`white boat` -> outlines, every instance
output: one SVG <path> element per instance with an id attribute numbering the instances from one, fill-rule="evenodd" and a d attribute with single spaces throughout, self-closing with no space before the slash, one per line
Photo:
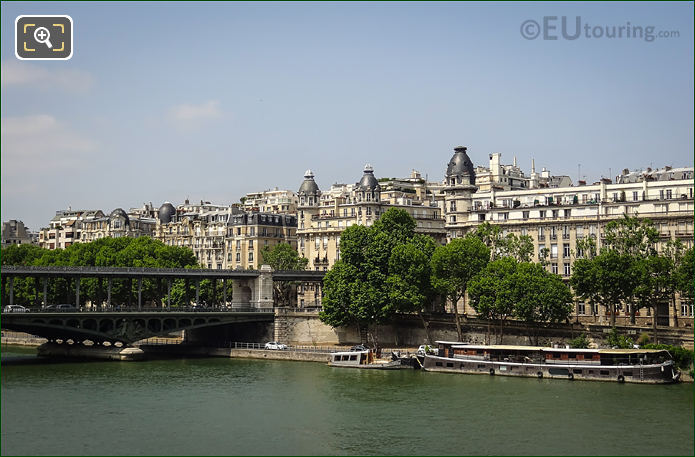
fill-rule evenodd
<path id="1" fill-rule="evenodd" d="M 395 360 L 387 360 L 377 359 L 371 350 L 367 350 L 365 351 L 348 351 L 332 353 L 328 365 L 335 367 L 342 367 L 366 369 L 401 369 L 401 361 L 397 359 Z"/>

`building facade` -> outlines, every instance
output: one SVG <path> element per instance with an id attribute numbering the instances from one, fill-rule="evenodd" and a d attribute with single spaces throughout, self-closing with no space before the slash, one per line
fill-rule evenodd
<path id="1" fill-rule="evenodd" d="M 171 246 L 179 246 L 191 248 L 202 267 L 213 269 L 258 269 L 262 263 L 261 250 L 265 247 L 272 247 L 281 243 L 287 243 L 296 249 L 297 245 L 296 237 L 297 219 L 295 215 L 269 213 L 245 212 L 234 206 L 225 207 L 207 204 L 195 205 L 185 204 L 175 208 L 171 203 L 167 202 L 160 207 L 153 237 Z"/>
<path id="2" fill-rule="evenodd" d="M 69 208 L 66 210 L 59 210 L 49 223 L 49 227 L 43 228 L 39 231 L 39 237 L 38 241 L 40 246 L 47 249 L 63 249 L 75 243 L 82 241 L 82 234 L 83 222 L 89 220 L 97 218 L 104 218 L 104 213 L 100 210 L 73 210 Z"/>
<path id="3" fill-rule="evenodd" d="M 31 244 L 37 244 L 38 240 L 38 235 L 29 231 L 22 221 L 14 220 L 10 220 L 2 223 L 1 240 L 1 247 L 8 247 L 12 245 Z"/>
<path id="4" fill-rule="evenodd" d="M 481 224 L 487 222 L 500 226 L 504 234 L 530 235 L 534 242 L 534 261 L 545 259 L 551 272 L 569 281 L 574 261 L 585 254 L 577 246 L 578 241 L 588 237 L 594 237 L 599 250 L 605 237 L 605 228 L 608 223 L 628 215 L 649 218 L 654 222 L 660 233 L 659 250 L 671 239 L 680 239 L 686 247 L 693 247 L 693 168 L 673 169 L 667 168 L 646 173 L 631 173 L 627 170 L 613 182 L 607 178 L 590 185 L 566 185 L 568 177 L 544 176 L 538 187 L 513 189 L 491 183 L 484 191 L 476 185 L 476 172 L 464 148 L 457 148 L 448 166 L 445 181 L 445 210 L 447 239 L 462 237 Z M 680 325 L 693 325 L 693 303 L 678 302 L 676 308 L 676 313 L 665 304 L 656 312 L 662 325 L 678 320 Z M 602 309 L 592 308 L 587 304 L 575 303 L 576 319 L 588 322 L 606 322 L 609 318 Z M 646 324 L 654 318 L 645 309 L 640 311 L 639 323 Z M 629 309 L 625 309 L 618 322 L 624 322 L 629 316 Z M 464 312 L 468 314 L 476 314 L 468 305 Z"/>
<path id="5" fill-rule="evenodd" d="M 137 212 L 133 213 L 126 213 L 122 208 L 117 208 L 111 212 L 108 216 L 86 218 L 81 223 L 82 228 L 81 233 L 80 242 L 91 242 L 103 238 L 107 238 L 130 237 L 135 238 L 143 236 L 151 237 L 156 223 L 155 219 Z"/>
<path id="6" fill-rule="evenodd" d="M 243 209 L 247 212 L 255 212 L 281 214 L 296 214 L 298 203 L 298 197 L 294 192 L 287 190 L 281 190 L 276 187 L 274 189 L 262 191 L 263 192 L 248 193 L 243 199 Z"/>

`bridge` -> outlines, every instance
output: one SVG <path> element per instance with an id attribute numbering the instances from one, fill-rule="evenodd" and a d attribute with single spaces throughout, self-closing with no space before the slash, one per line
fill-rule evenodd
<path id="1" fill-rule="evenodd" d="M 70 341 L 78 343 L 88 340 L 96 344 L 118 344 L 128 345 L 142 339 L 180 331 L 217 327 L 232 324 L 259 323 L 272 323 L 274 319 L 273 284 L 278 281 L 322 282 L 325 271 L 274 271 L 266 264 L 258 270 L 164 269 L 97 267 L 48 267 L 2 266 L 0 270 L 3 297 L 9 297 L 9 304 L 14 304 L 13 287 L 15 278 L 36 278 L 36 302 L 40 303 L 39 282 L 43 283 L 43 307 L 36 307 L 36 311 L 21 313 L 3 311 L 0 323 L 3 329 L 19 331 L 47 338 L 50 341 Z M 222 284 L 222 302 L 213 304 L 208 308 L 193 307 L 181 308 L 171 307 L 171 293 L 172 281 L 178 279 L 194 282 L 196 287 L 195 305 L 199 305 L 200 281 L 206 279 L 214 281 L 215 291 L 219 280 Z M 57 278 L 68 279 L 74 281 L 75 307 L 67 312 L 46 312 L 48 282 Z M 99 297 L 92 297 L 95 304 L 88 308 L 80 306 L 80 282 L 82 278 L 101 278 L 107 281 L 107 296 L 105 302 Z M 137 306 L 128 307 L 112 303 L 111 294 L 114 279 L 137 280 Z M 142 306 L 142 282 L 144 278 L 167 282 L 166 306 Z M 228 281 L 232 281 L 232 290 L 228 292 Z"/>

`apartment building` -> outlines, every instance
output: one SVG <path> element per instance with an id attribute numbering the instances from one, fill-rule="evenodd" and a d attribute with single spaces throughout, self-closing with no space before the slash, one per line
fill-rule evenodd
<path id="1" fill-rule="evenodd" d="M 611 179 L 603 179 L 591 185 L 580 182 L 579 186 L 565 185 L 569 177 L 542 176 L 540 187 L 511 189 L 504 180 L 499 186 L 494 180 L 504 179 L 505 173 L 497 174 L 486 191 L 476 185 L 476 172 L 464 147 L 458 147 L 449 164 L 445 180 L 445 210 L 447 238 L 451 239 L 463 236 L 486 221 L 502 227 L 503 233 L 532 236 L 534 244 L 534 260 L 546 259 L 550 271 L 568 280 L 571 274 L 573 262 L 585 254 L 577 247 L 577 241 L 587 237 L 595 237 L 599 249 L 605 237 L 605 227 L 608 222 L 622 218 L 625 214 L 652 219 L 661 234 L 659 249 L 670 239 L 679 239 L 688 247 L 693 247 L 693 168 L 665 169 L 643 172 L 631 172 L 625 169 L 614 184 Z M 576 315 L 585 321 L 604 320 L 603 311 L 582 303 L 576 303 Z M 692 303 L 679 303 L 677 309 L 681 310 L 679 325 L 692 325 L 693 311 Z M 657 312 L 661 324 L 667 325 L 669 320 L 668 304 L 664 304 Z M 647 310 L 641 310 L 640 322 L 644 324 L 651 320 L 652 316 L 646 316 Z M 466 313 L 476 314 L 467 304 Z M 671 310 L 670 321 L 675 321 Z M 629 315 L 629 310 L 624 310 L 624 315 Z M 533 180 L 529 180 L 529 185 L 534 186 Z"/>
<path id="2" fill-rule="evenodd" d="M 69 208 L 66 210 L 59 210 L 49 223 L 49 227 L 40 229 L 38 240 L 40 247 L 48 249 L 63 249 L 77 242 L 82 241 L 82 230 L 84 221 L 104 217 L 104 213 L 100 210 L 73 210 Z"/>
<path id="3" fill-rule="evenodd" d="M 31 244 L 37 244 L 38 235 L 29 231 L 24 225 L 23 221 L 14 220 L 10 220 L 2 223 L 1 240 L 1 246 L 4 248 L 12 245 Z"/>
<path id="4" fill-rule="evenodd" d="M 192 249 L 199 263 L 204 267 L 212 269 L 258 269 L 262 262 L 261 250 L 266 246 L 271 247 L 280 243 L 290 244 L 293 248 L 297 247 L 296 237 L 297 221 L 296 216 L 284 214 L 245 212 L 235 206 L 212 205 L 207 202 L 200 205 L 191 205 L 187 203 L 176 208 L 168 201 L 161 206 L 153 237 L 171 246 L 183 246 Z"/>
<path id="5" fill-rule="evenodd" d="M 243 207 L 246 212 L 256 212 L 280 214 L 296 214 L 298 203 L 298 197 L 294 192 L 287 190 L 281 190 L 276 187 L 274 189 L 266 190 L 261 192 L 249 193 L 243 198 Z"/>

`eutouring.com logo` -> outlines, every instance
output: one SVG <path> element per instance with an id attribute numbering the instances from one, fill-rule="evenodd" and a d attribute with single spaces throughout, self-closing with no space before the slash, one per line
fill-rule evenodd
<path id="1" fill-rule="evenodd" d="M 570 19 L 566 16 L 544 16 L 540 22 L 532 19 L 525 20 L 521 25 L 520 32 L 525 39 L 532 40 L 539 38 L 546 40 L 606 39 L 639 39 L 648 42 L 652 42 L 658 38 L 680 38 L 679 30 L 656 30 L 654 26 L 633 25 L 629 21 L 620 25 L 594 25 L 584 21 L 580 15 Z"/>

